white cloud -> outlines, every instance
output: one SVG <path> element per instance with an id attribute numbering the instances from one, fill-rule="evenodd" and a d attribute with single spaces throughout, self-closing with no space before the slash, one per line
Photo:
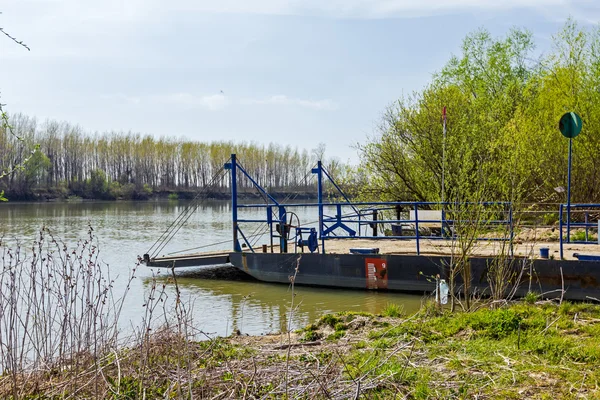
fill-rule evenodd
<path id="1" fill-rule="evenodd" d="M 144 96 L 132 96 L 121 93 L 101 96 L 106 101 L 137 106 L 152 105 L 169 105 L 189 109 L 205 109 L 211 111 L 217 111 L 225 108 L 231 103 L 230 99 L 223 94 L 208 95 L 202 96 L 198 96 L 188 93 L 175 93 Z"/>
<path id="2" fill-rule="evenodd" d="M 216 111 L 221 110 L 231 105 L 236 105 L 248 106 L 257 105 L 288 106 L 306 108 L 319 111 L 335 110 L 339 107 L 335 102 L 330 99 L 310 100 L 306 99 L 292 98 L 285 95 L 276 95 L 261 99 L 255 98 L 245 98 L 237 99 L 229 97 L 223 94 L 206 95 L 200 96 L 189 93 L 182 93 L 178 93 L 144 96 L 129 96 L 121 93 L 107 96 L 103 96 L 104 99 L 134 105 L 156 104 L 163 105 L 169 105 L 191 109 L 204 109 L 210 111 Z"/>
<path id="3" fill-rule="evenodd" d="M 0 25 L 24 40 L 36 50 L 35 57 L 54 54 L 66 56 L 84 55 L 89 58 L 120 51 L 119 57 L 127 57 L 127 47 L 135 47 L 135 43 L 126 43 L 132 32 L 158 29 L 178 15 L 198 13 L 281 15 L 294 15 L 320 17 L 365 19 L 374 18 L 408 18 L 455 13 L 484 11 L 495 12 L 514 10 L 533 9 L 550 21 L 564 20 L 568 15 L 591 24 L 600 22 L 600 9 L 594 0 L 374 0 L 159 0 L 2 0 Z M 4 56 L 24 58 L 24 52 L 14 46 L 5 46 Z M 123 45 L 115 46 L 114 41 L 102 48 L 103 40 L 111 36 L 123 38 Z"/>
<path id="4" fill-rule="evenodd" d="M 577 2 L 566 0 L 429 0 L 424 1 L 410 0 L 267 0 L 248 1 L 244 0 L 223 0 L 207 1 L 180 0 L 169 2 L 169 5 L 181 10 L 223 13 L 234 13 L 321 16 L 357 18 L 374 18 L 430 15 L 439 13 L 469 10 L 502 10 L 520 8 L 546 8 L 550 6 L 567 6 Z"/>
<path id="5" fill-rule="evenodd" d="M 171 104 L 185 107 L 186 108 L 203 108 L 212 111 L 220 110 L 226 107 L 230 102 L 228 98 L 223 94 L 219 94 L 202 96 L 198 96 L 188 93 L 176 93 L 167 95 L 151 96 L 150 99 L 155 102 Z"/>
<path id="6" fill-rule="evenodd" d="M 269 105 L 274 105 L 297 106 L 317 110 L 333 110 L 338 108 L 337 104 L 330 99 L 310 100 L 293 98 L 283 95 L 276 95 L 262 99 L 243 99 L 242 104 Z"/>
<path id="7" fill-rule="evenodd" d="M 100 95 L 101 99 L 110 102 L 125 103 L 133 105 L 137 105 L 140 104 L 142 99 L 140 97 L 130 96 L 124 95 L 126 94 L 118 93 L 120 94 L 108 95 Z"/>
<path id="8" fill-rule="evenodd" d="M 427 0 L 423 1 L 411 0 L 232 0 L 108 0 L 101 1 L 80 0 L 4 0 L 3 10 L 13 16 L 23 14 L 31 17 L 30 10 L 43 10 L 34 12 L 34 16 L 43 16 L 48 22 L 66 20 L 74 22 L 95 22 L 104 21 L 129 23 L 141 20 L 159 20 L 168 12 L 196 12 L 283 15 L 321 16 L 341 18 L 364 18 L 411 17 L 469 10 L 500 10 L 534 8 L 546 11 L 553 8 L 562 14 L 575 11 L 581 5 L 589 4 L 588 0 Z"/>

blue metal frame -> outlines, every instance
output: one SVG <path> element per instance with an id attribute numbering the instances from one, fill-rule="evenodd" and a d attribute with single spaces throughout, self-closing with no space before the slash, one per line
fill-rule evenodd
<path id="1" fill-rule="evenodd" d="M 313 168 L 311 172 L 314 174 L 317 174 L 318 206 L 318 212 L 319 220 L 318 225 L 319 238 L 321 241 L 321 250 L 322 254 L 325 254 L 325 244 L 323 232 L 323 223 L 324 225 L 323 216 L 323 200 L 322 177 L 322 170 L 323 172 L 321 160 L 319 160 L 317 164 L 317 168 Z"/>
<path id="2" fill-rule="evenodd" d="M 239 232 L 250 251 L 255 252 L 241 228 L 239 223 L 264 223 L 268 224 L 271 243 L 278 235 L 280 248 L 284 251 L 287 247 L 288 238 L 285 230 L 293 228 L 288 226 L 286 208 L 299 207 L 318 207 L 318 223 L 317 230 L 321 253 L 326 253 L 325 240 L 344 238 L 351 239 L 416 239 L 416 253 L 421 254 L 420 240 L 443 240 L 455 237 L 453 233 L 448 234 L 444 228 L 453 226 L 456 222 L 464 222 L 469 220 L 456 220 L 448 219 L 448 211 L 455 203 L 447 202 L 352 202 L 335 182 L 319 161 L 316 168 L 312 168 L 312 173 L 317 175 L 317 203 L 293 204 L 282 205 L 263 188 L 238 164 L 234 153 L 230 163 L 225 164 L 225 168 L 231 170 L 233 241 L 234 251 L 241 251 L 238 235 Z M 269 200 L 269 204 L 238 204 L 237 197 L 237 171 L 247 178 Z M 414 236 L 380 236 L 362 235 L 361 226 L 376 226 L 389 223 L 414 226 Z M 512 203 L 506 202 L 479 202 L 484 206 L 492 206 L 505 205 L 504 211 L 490 210 L 496 212 L 502 212 L 507 218 L 487 222 L 491 224 L 508 226 L 510 233 L 508 238 L 476 238 L 480 241 L 510 241 L 511 253 L 514 236 L 513 225 Z M 394 209 L 399 206 L 411 208 L 414 212 L 414 219 L 385 219 L 377 220 L 364 218 L 370 213 Z M 323 176 L 328 179 L 343 198 L 344 202 L 324 202 L 323 195 Z M 238 210 L 246 208 L 266 208 L 266 219 L 238 219 Z M 441 231 L 440 236 L 432 235 L 424 235 L 419 231 L 420 224 L 440 223 Z M 442 210 L 441 219 L 425 220 L 419 218 L 419 211 L 426 209 L 438 209 Z M 307 232 L 306 228 L 296 227 L 294 241 L 302 240 L 302 232 Z M 335 207 L 336 216 L 329 216 L 324 214 L 324 207 Z M 280 234 L 276 235 L 273 229 L 274 222 L 280 224 Z M 353 211 L 348 215 L 343 214 L 343 207 L 350 207 Z M 337 235 L 335 231 L 344 230 L 346 235 Z M 277 215 L 274 214 L 273 206 L 277 208 Z M 357 229 L 352 228 L 355 223 Z M 362 210 L 358 207 L 367 207 Z"/>
<path id="3" fill-rule="evenodd" d="M 237 169 L 238 167 L 236 158 L 236 154 L 232 154 L 230 161 L 224 165 L 224 168 L 231 171 L 231 183 L 232 215 L 233 248 L 235 252 L 242 252 L 241 247 L 238 238 L 238 215 L 237 192 Z"/>
<path id="4" fill-rule="evenodd" d="M 567 204 L 560 204 L 559 209 L 559 234 L 560 258 L 564 259 L 564 251 L 563 247 L 564 243 L 591 244 L 598 244 L 598 241 L 589 241 L 589 228 L 598 228 L 598 222 L 589 222 L 589 212 L 586 208 L 598 209 L 599 214 L 600 212 L 600 204 L 595 203 L 585 204 L 570 204 L 568 201 Z M 585 228 L 585 241 L 572 241 L 571 238 L 570 231 L 574 228 Z M 584 212 L 584 222 L 571 222 L 571 213 L 574 209 L 575 212 Z M 576 209 L 581 209 L 585 209 L 579 211 Z M 565 213 L 566 215 L 566 224 L 565 221 Z"/>

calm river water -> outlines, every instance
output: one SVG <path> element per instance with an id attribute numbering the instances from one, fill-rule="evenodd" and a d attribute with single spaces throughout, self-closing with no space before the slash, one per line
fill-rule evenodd
<path id="1" fill-rule="evenodd" d="M 70 245 L 87 236 L 88 225 L 92 226 L 100 247 L 100 259 L 106 263 L 115 282 L 114 292 L 117 296 L 124 293 L 131 269 L 135 267 L 137 258 L 146 252 L 163 232 L 190 203 L 180 201 L 163 201 L 159 202 L 90 202 L 68 203 L 0 203 L 0 236 L 9 243 L 19 241 L 25 245 L 33 243 L 42 225 L 48 227 L 53 234 Z M 184 301 L 191 305 L 194 324 L 205 332 L 215 335 L 227 335 L 237 329 L 246 334 L 263 334 L 283 330 L 288 322 L 291 293 L 287 285 L 200 279 L 191 277 L 192 270 L 178 272 L 178 281 Z M 299 328 L 311 323 L 325 313 L 349 310 L 377 313 L 389 303 L 401 304 L 407 312 L 416 310 L 420 306 L 421 297 L 401 294 L 304 287 L 296 287 L 295 305 L 299 305 L 292 318 L 292 327 Z M 203 246 L 217 242 L 227 242 L 207 250 L 231 249 L 230 206 L 228 202 L 207 202 L 195 212 L 161 254 Z M 153 269 L 141 266 L 127 296 L 121 322 L 126 329 L 142 320 L 144 299 L 149 290 Z M 316 211 L 307 207 L 297 211 L 302 223 L 316 220 Z M 262 218 L 262 214 L 251 209 L 239 217 Z M 173 282 L 165 279 L 168 290 L 174 293 Z M 249 226 L 247 232 L 253 233 L 257 227 Z M 266 243 L 265 239 L 257 243 Z"/>

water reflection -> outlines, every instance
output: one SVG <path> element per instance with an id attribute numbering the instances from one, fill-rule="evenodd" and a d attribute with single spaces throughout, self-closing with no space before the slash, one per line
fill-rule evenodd
<path id="1" fill-rule="evenodd" d="M 239 282 L 192 278 L 183 273 L 177 279 L 183 300 L 193 303 L 195 320 L 200 328 L 209 327 L 217 329 L 216 334 L 224 335 L 238 330 L 248 334 L 260 334 L 285 330 L 289 323 L 292 291 L 290 286 L 252 281 Z M 361 311 L 379 314 L 388 303 L 401 304 L 408 313 L 416 311 L 420 307 L 421 299 L 417 296 L 386 292 L 372 292 L 301 286 L 295 286 L 294 291 L 294 309 L 290 326 L 294 329 L 302 328 L 327 313 L 342 311 Z M 223 319 L 223 315 L 228 315 L 224 326 L 216 327 L 214 321 Z M 170 277 L 161 279 L 171 281 Z"/>
<path id="2" fill-rule="evenodd" d="M 78 239 L 87 238 L 90 224 L 99 245 L 101 259 L 115 281 L 114 294 L 119 297 L 126 292 L 128 277 L 136 264 L 137 256 L 144 254 L 164 231 L 190 203 L 188 202 L 166 201 L 145 202 L 0 203 L 0 238 L 9 243 L 22 242 L 27 248 L 33 242 L 42 226 L 47 226 L 53 234 L 73 246 Z M 190 273 L 179 273 L 178 281 L 185 300 L 193 303 L 193 318 L 203 331 L 224 335 L 238 329 L 244 333 L 255 334 L 280 331 L 288 323 L 291 292 L 286 285 L 269 284 L 257 282 L 237 282 L 201 279 L 190 277 Z M 408 312 L 416 309 L 420 303 L 420 297 L 391 293 L 383 293 L 303 287 L 296 287 L 295 303 L 298 307 L 291 322 L 293 328 L 299 328 L 319 318 L 323 313 L 347 310 L 364 311 L 378 313 L 389 301 L 403 305 Z M 196 248 L 218 242 L 224 243 L 205 250 L 230 249 L 230 203 L 221 201 L 210 201 L 202 205 L 181 229 L 173 241 L 166 246 L 161 254 Z M 149 292 L 148 282 L 152 275 L 152 269 L 140 267 L 127 295 L 123 315 L 123 329 L 129 329 L 140 321 L 144 314 L 144 298 Z M 317 217 L 317 209 L 304 207 L 296 210 L 302 222 L 314 221 Z M 240 218 L 254 219 L 263 218 L 265 210 L 249 208 L 241 211 Z M 259 224 L 246 224 L 247 232 L 265 232 L 266 226 Z M 174 298 L 173 284 L 167 284 L 170 299 Z M 258 245 L 266 242 L 266 237 L 257 240 Z"/>

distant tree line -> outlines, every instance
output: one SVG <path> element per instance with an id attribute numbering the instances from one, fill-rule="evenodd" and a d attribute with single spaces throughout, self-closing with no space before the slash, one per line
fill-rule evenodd
<path id="1" fill-rule="evenodd" d="M 64 197 L 73 195 L 90 198 L 145 198 L 156 192 L 174 192 L 193 193 L 210 184 L 229 158 L 231 153 L 237 153 L 240 162 L 259 184 L 274 191 L 287 192 L 314 190 L 314 181 L 310 175 L 310 170 L 318 158 L 323 158 L 325 149 L 321 144 L 311 151 L 274 144 L 263 145 L 254 143 L 213 142 L 209 143 L 170 138 L 156 138 L 139 134 L 116 132 L 88 135 L 78 126 L 51 121 L 39 125 L 35 118 L 20 114 L 9 116 L 14 136 L 5 129 L 0 129 L 0 168 L 7 169 L 20 165 L 30 155 L 33 144 L 39 144 L 39 149 L 28 162 L 26 167 L 0 180 L 0 190 L 4 190 L 8 198 L 27 198 L 41 193 L 51 197 Z M 226 193 L 229 189 L 229 175 L 223 174 L 211 187 L 214 191 Z M 335 173 L 344 169 L 338 159 L 332 158 L 326 165 Z M 240 176 L 238 186 L 251 192 L 251 182 Z"/>
<path id="2" fill-rule="evenodd" d="M 440 201 L 443 188 L 445 200 L 501 200 L 540 204 L 564 202 L 567 177 L 567 156 L 568 140 L 561 136 L 557 125 L 562 114 L 573 110 L 583 118 L 583 131 L 573 142 L 573 202 L 598 202 L 600 196 L 600 29 L 583 29 L 570 19 L 554 37 L 552 47 L 546 54 L 536 55 L 534 37 L 530 31 L 515 28 L 504 37 L 494 38 L 487 30 L 478 30 L 464 38 L 461 53 L 451 58 L 425 88 L 392 104 L 385 114 L 379 132 L 360 147 L 363 184 L 361 190 L 364 196 L 395 200 Z M 447 135 L 444 141 L 442 126 L 442 109 L 447 106 Z M 446 180 L 442 188 L 443 170 Z"/>

